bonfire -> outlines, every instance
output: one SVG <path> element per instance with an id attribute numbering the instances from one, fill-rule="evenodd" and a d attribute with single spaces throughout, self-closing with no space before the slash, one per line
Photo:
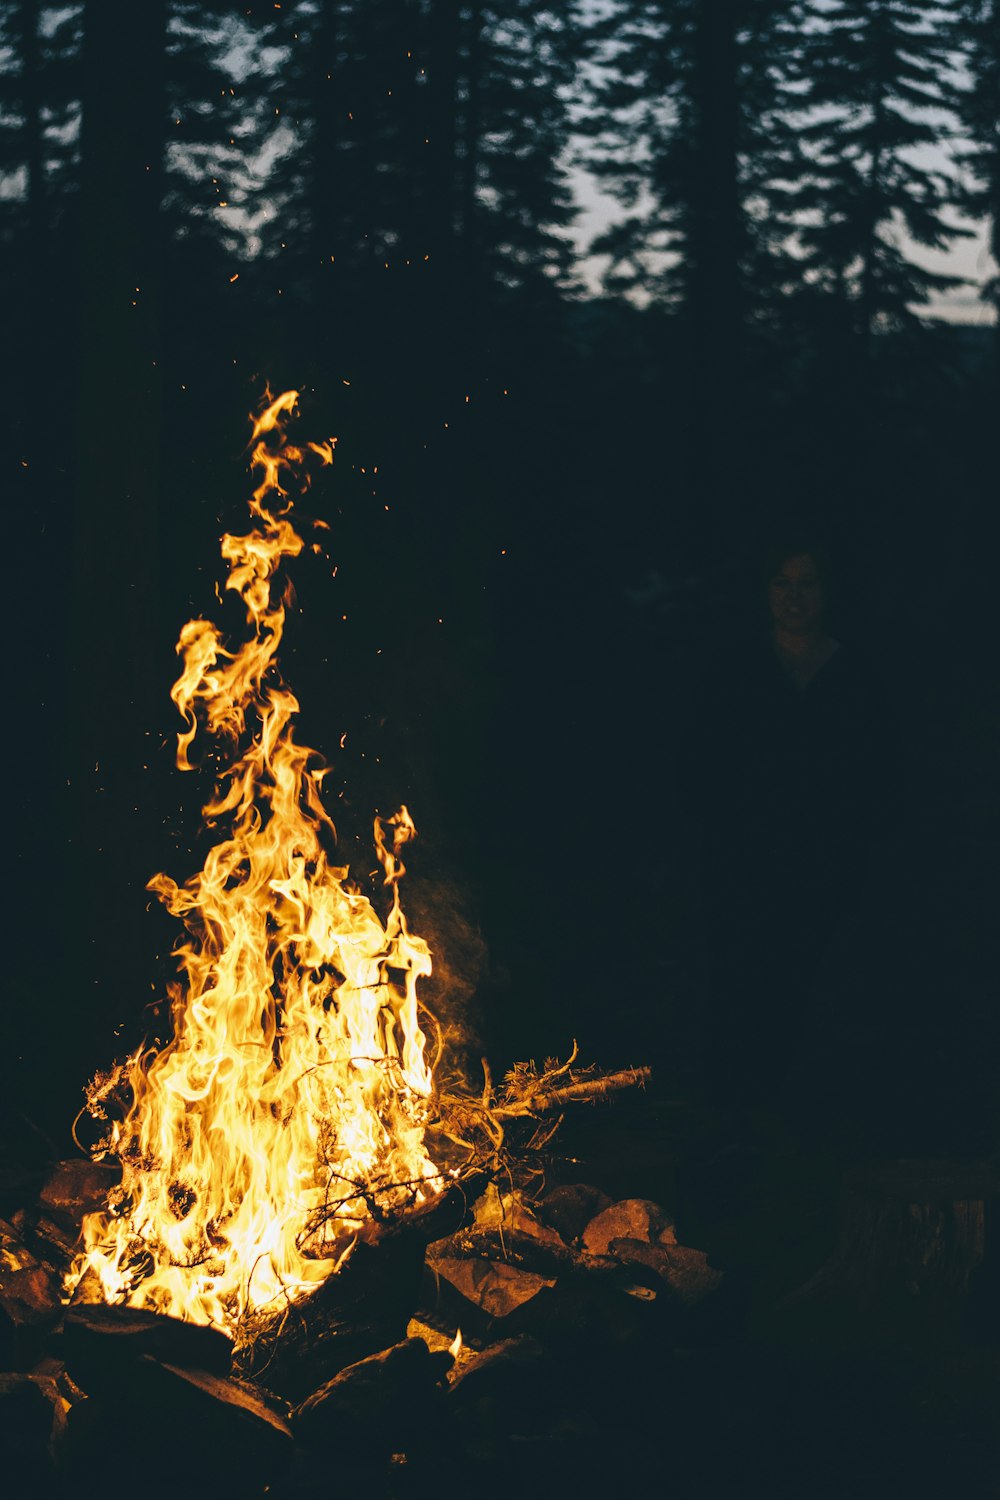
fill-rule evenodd
<path id="1" fill-rule="evenodd" d="M 176 949 L 181 978 L 170 989 L 173 1036 L 163 1048 L 143 1047 L 90 1085 L 86 1107 L 103 1129 L 94 1154 L 120 1162 L 122 1177 L 105 1210 L 88 1215 L 66 1290 L 89 1284 L 90 1296 L 220 1328 L 238 1343 L 318 1288 L 351 1257 L 360 1239 L 502 1169 L 513 1123 L 520 1148 L 546 1142 L 562 1105 L 640 1081 L 645 1069 L 598 1079 L 568 1063 L 518 1068 L 496 1089 L 486 1068 L 482 1090 L 442 1084 L 442 1033 L 417 994 L 433 963 L 427 942 L 409 930 L 400 900 L 404 849 L 417 831 L 407 808 L 374 820 L 374 843 L 386 899 L 384 917 L 336 857 L 336 830 L 321 798 L 327 763 L 294 737 L 298 702 L 277 669 L 289 595 L 281 569 L 307 545 L 292 519 L 294 501 L 308 489 L 314 468 L 333 463 L 334 441 L 297 443 L 289 434 L 298 410 L 295 390 L 264 401 L 248 446 L 255 479 L 249 532 L 221 537 L 226 587 L 242 601 L 246 627 L 243 642 L 231 645 L 207 618 L 187 621 L 177 644 L 183 667 L 171 694 L 183 721 L 176 762 L 182 772 L 212 764 L 217 777 L 202 818 L 216 838 L 200 870 L 181 883 L 161 872 L 148 885 L 186 930 Z M 326 522 L 313 520 L 313 549 L 322 552 Z"/>

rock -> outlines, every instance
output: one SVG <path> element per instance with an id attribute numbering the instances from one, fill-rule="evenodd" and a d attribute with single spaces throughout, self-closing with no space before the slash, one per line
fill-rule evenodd
<path id="1" fill-rule="evenodd" d="M 587 1251 L 596 1255 L 607 1254 L 612 1241 L 618 1239 L 638 1240 L 647 1243 L 676 1244 L 673 1218 L 659 1205 L 648 1200 L 626 1199 L 610 1205 L 589 1222 L 583 1232 L 583 1244 Z"/>
<path id="2" fill-rule="evenodd" d="M 114 1393 L 91 1397 L 70 1408 L 64 1431 L 56 1446 L 58 1464 L 68 1479 L 91 1490 L 95 1475 L 113 1473 L 141 1475 L 143 1495 L 166 1496 L 193 1482 L 199 1495 L 248 1497 L 263 1494 L 290 1462 L 293 1443 L 289 1424 L 248 1387 L 201 1370 L 183 1370 L 142 1354 Z"/>
<path id="3" fill-rule="evenodd" d="M 723 1273 L 709 1265 L 705 1252 L 674 1244 L 650 1244 L 637 1239 L 613 1239 L 609 1247 L 613 1256 L 627 1264 L 640 1265 L 652 1270 L 664 1281 L 681 1307 L 691 1309 L 702 1303 L 716 1292 L 724 1280 Z"/>
<path id="4" fill-rule="evenodd" d="M 504 1330 L 510 1337 L 527 1334 L 537 1339 L 545 1348 L 569 1360 L 594 1361 L 614 1352 L 629 1349 L 649 1334 L 658 1334 L 661 1327 L 657 1297 L 638 1286 L 630 1294 L 603 1281 L 574 1279 L 559 1281 L 540 1290 L 536 1296 L 517 1307 L 505 1321 Z"/>
<path id="5" fill-rule="evenodd" d="M 474 1224 L 476 1228 L 510 1233 L 521 1236 L 556 1249 L 563 1249 L 565 1243 L 556 1230 L 549 1225 L 540 1221 L 533 1208 L 519 1191 L 501 1195 L 495 1185 L 491 1183 L 476 1205 Z"/>
<path id="6" fill-rule="evenodd" d="M 612 1200 L 597 1188 L 587 1184 L 570 1184 L 556 1187 L 546 1195 L 537 1206 L 538 1217 L 556 1231 L 568 1245 L 579 1239 L 587 1225 L 605 1209 L 611 1206 Z"/>
<path id="7" fill-rule="evenodd" d="M 446 1343 L 451 1343 L 457 1330 L 461 1329 L 464 1341 L 475 1343 L 488 1334 L 492 1323 L 491 1317 L 484 1309 L 464 1295 L 446 1276 L 438 1271 L 434 1262 L 429 1262 L 424 1269 L 416 1316 L 442 1335 L 447 1335 Z"/>
<path id="8" fill-rule="evenodd" d="M 95 1162 L 88 1160 L 71 1160 L 58 1163 L 44 1183 L 39 1198 L 40 1205 L 49 1215 L 77 1229 L 86 1214 L 98 1211 L 106 1207 L 108 1193 L 121 1181 L 121 1169 L 117 1164 Z"/>
<path id="9" fill-rule="evenodd" d="M 303 1401 L 294 1411 L 291 1419 L 297 1437 L 309 1444 L 358 1450 L 368 1449 L 377 1455 L 403 1451 L 431 1425 L 430 1415 L 453 1360 L 449 1354 L 431 1354 L 422 1338 L 411 1338 L 346 1368 Z"/>
<path id="10" fill-rule="evenodd" d="M 49 1443 L 60 1400 L 58 1388 L 53 1377 L 31 1374 L 0 1374 L 0 1451 L 3 1455 L 5 1496 L 43 1494 L 47 1488 L 45 1481 L 50 1475 Z M 10 1489 L 19 1480 L 22 1487 Z"/>
<path id="11" fill-rule="evenodd" d="M 60 1351 L 71 1378 L 89 1395 L 113 1395 L 132 1378 L 133 1367 L 146 1355 L 177 1366 L 208 1371 L 220 1376 L 229 1374 L 232 1349 L 231 1341 L 217 1329 L 191 1324 L 147 1310 L 103 1304 L 77 1306 L 68 1310 L 64 1320 Z"/>
<path id="12" fill-rule="evenodd" d="M 473 1222 L 480 1227 L 495 1227 L 503 1221 L 504 1215 L 501 1196 L 498 1189 L 494 1183 L 490 1182 L 474 1206 Z"/>
<path id="13" fill-rule="evenodd" d="M 454 1377 L 450 1385 L 449 1404 L 454 1408 L 486 1398 L 497 1400 L 515 1407 L 534 1404 L 543 1395 L 551 1373 L 551 1363 L 546 1357 L 541 1344 L 528 1334 L 516 1338 L 506 1339 L 471 1357 Z"/>
<path id="14" fill-rule="evenodd" d="M 0 1368 L 17 1369 L 32 1364 L 40 1354 L 44 1337 L 61 1316 L 60 1283 L 49 1269 L 37 1263 L 25 1246 L 8 1233 L 10 1226 L 5 1225 L 0 1238 Z"/>
<path id="15" fill-rule="evenodd" d="M 552 1280 L 503 1262 L 445 1257 L 434 1261 L 434 1268 L 468 1299 L 493 1318 L 507 1317 L 514 1309 L 535 1296 L 544 1288 L 555 1284 Z"/>

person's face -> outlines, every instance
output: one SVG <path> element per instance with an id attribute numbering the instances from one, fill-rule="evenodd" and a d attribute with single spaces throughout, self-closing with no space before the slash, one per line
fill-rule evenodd
<path id="1" fill-rule="evenodd" d="M 768 595 L 771 614 L 778 627 L 795 634 L 808 634 L 817 632 L 822 628 L 825 602 L 821 579 L 813 558 L 808 553 L 787 558 L 769 582 Z"/>

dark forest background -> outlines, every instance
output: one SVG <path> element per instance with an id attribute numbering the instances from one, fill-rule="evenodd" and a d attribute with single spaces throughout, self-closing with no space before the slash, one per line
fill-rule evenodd
<path id="1" fill-rule="evenodd" d="M 342 836 L 367 876 L 371 813 L 408 801 L 420 830 L 408 895 L 414 925 L 440 947 L 454 996 L 499 1062 L 580 1043 L 591 1059 L 673 1063 L 698 986 L 688 935 L 689 853 L 681 845 L 684 730 L 711 665 L 758 622 L 754 566 L 771 539 L 794 522 L 823 535 L 839 564 L 837 632 L 869 654 L 897 706 L 906 822 L 880 864 L 870 903 L 884 933 L 870 991 L 891 994 L 919 1076 L 939 1068 L 949 1034 L 983 1041 L 996 966 L 989 944 L 998 849 L 995 506 L 1000 282 L 980 286 L 985 315 L 968 327 L 931 318 L 927 303 L 951 284 L 921 263 L 984 219 L 998 251 L 1000 18 L 995 0 L 580 0 L 304 0 L 262 5 L 115 0 L 56 6 L 6 0 L 0 7 L 0 241 L 6 569 L 9 870 L 7 1046 L 20 1099 L 57 1129 L 92 1071 L 155 1024 L 173 933 L 143 889 L 152 872 L 188 873 L 205 787 L 172 770 L 174 642 L 184 618 L 216 611 L 217 537 L 245 520 L 247 413 L 265 386 L 300 388 L 306 435 L 339 437 L 334 475 L 308 502 L 331 522 L 332 562 L 302 559 L 284 669 L 303 704 L 302 736 L 334 760 Z M 582 166 L 622 209 L 588 248 L 576 233 Z"/>

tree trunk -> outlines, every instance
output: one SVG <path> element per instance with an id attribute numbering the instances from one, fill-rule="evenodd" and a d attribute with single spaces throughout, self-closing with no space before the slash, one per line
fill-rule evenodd
<path id="1" fill-rule="evenodd" d="M 326 342 L 334 334 L 336 309 L 335 288 L 347 265 L 338 270 L 337 262 L 346 260 L 337 233 L 340 224 L 337 161 L 338 139 L 337 124 L 338 113 L 347 115 L 338 55 L 340 12 L 335 0 L 329 0 L 319 9 L 312 56 L 313 82 L 313 136 L 311 196 L 312 280 L 321 342 Z"/>
<path id="2" fill-rule="evenodd" d="M 696 405 L 695 424 L 699 449 L 698 467 L 705 487 L 705 500 L 714 510 L 729 490 L 729 469 L 734 459 L 733 426 L 739 403 L 740 318 L 739 305 L 740 202 L 737 159 L 738 95 L 737 7 L 732 0 L 700 0 L 697 25 L 694 90 L 696 172 L 692 186 L 691 231 L 688 247 L 693 379 Z M 731 524 L 728 515 L 720 514 L 717 521 L 724 534 Z"/>
<path id="3" fill-rule="evenodd" d="M 24 242 L 23 276 L 30 313 L 29 336 L 23 340 L 23 365 L 21 376 L 28 398 L 22 409 L 26 433 L 26 450 L 37 477 L 46 462 L 44 432 L 49 413 L 41 394 L 46 388 L 45 373 L 52 365 L 54 328 L 51 313 L 48 271 L 47 204 L 42 113 L 41 58 L 38 0 L 22 0 L 19 10 L 21 65 L 21 106 L 23 121 L 23 156 L 27 171 L 27 232 Z"/>
<path id="4" fill-rule="evenodd" d="M 467 344 L 473 348 L 478 341 L 480 319 L 479 300 L 482 278 L 479 208 L 477 195 L 480 142 L 482 126 L 482 76 L 484 47 L 482 7 L 478 0 L 469 5 L 464 21 L 465 38 L 464 55 L 464 113 L 462 123 L 460 206 L 461 236 L 460 256 L 461 272 L 458 280 L 463 296 L 461 317 Z"/>
<path id="5" fill-rule="evenodd" d="M 426 243 L 423 253 L 429 254 L 431 274 L 441 297 L 446 297 L 452 284 L 455 247 L 456 217 L 458 80 L 459 72 L 460 16 L 459 0 L 436 0 L 432 16 L 429 54 L 429 86 L 431 93 L 428 144 L 430 159 Z"/>
<path id="6" fill-rule="evenodd" d="M 833 1255 L 813 1278 L 782 1303 L 781 1313 L 792 1318 L 818 1311 L 837 1335 L 875 1342 L 948 1341 L 959 1334 L 971 1277 L 983 1264 L 987 1251 L 985 1230 L 986 1204 L 1000 1195 L 1000 1177 L 994 1164 L 941 1161 L 902 1161 L 867 1165 L 848 1174 L 843 1185 L 838 1243 Z"/>
<path id="7" fill-rule="evenodd" d="M 24 156 L 27 169 L 28 242 L 31 260 L 30 272 L 33 280 L 40 285 L 44 282 L 44 268 L 46 233 L 46 188 L 44 168 L 44 139 L 41 115 L 40 47 L 38 30 L 39 6 L 36 0 L 22 0 L 20 15 L 22 79 L 21 92 L 24 139 Z"/>

